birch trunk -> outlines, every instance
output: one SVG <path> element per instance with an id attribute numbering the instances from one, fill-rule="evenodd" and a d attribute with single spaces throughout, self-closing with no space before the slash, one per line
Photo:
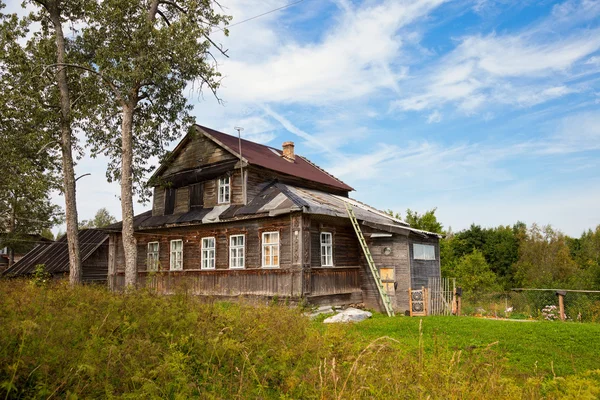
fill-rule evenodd
<path id="1" fill-rule="evenodd" d="M 63 181 L 65 201 L 67 241 L 68 242 L 70 273 L 69 280 L 71 285 L 81 284 L 81 267 L 78 234 L 78 220 L 76 202 L 76 192 L 72 150 L 71 110 L 70 95 L 67 79 L 67 67 L 59 67 L 56 77 L 59 90 L 61 116 L 60 121 L 60 130 L 61 136 L 60 141 L 62 158 Z M 55 30 L 55 35 L 57 50 L 57 64 L 65 64 L 65 44 L 58 1 L 48 2 L 48 11 Z"/>
<path id="2" fill-rule="evenodd" d="M 11 208 L 11 215 L 9 231 L 10 235 L 8 236 L 12 236 L 16 228 L 16 195 L 15 197 L 13 193 L 13 202 Z M 8 265 L 9 269 L 14 263 L 14 250 L 12 247 L 7 250 L 9 250 L 8 254 L 9 256 Z"/>
<path id="3" fill-rule="evenodd" d="M 134 236 L 133 215 L 133 147 L 132 129 L 133 125 L 133 112 L 135 106 L 128 104 L 123 106 L 122 118 L 122 155 L 121 178 L 121 194 L 122 216 L 122 237 L 125 260 L 125 287 L 130 288 L 136 287 L 137 282 L 137 269 L 136 265 L 137 253 L 137 247 L 136 240 Z"/>

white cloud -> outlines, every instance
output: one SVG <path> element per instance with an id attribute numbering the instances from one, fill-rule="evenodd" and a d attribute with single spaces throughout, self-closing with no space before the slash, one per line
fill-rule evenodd
<path id="1" fill-rule="evenodd" d="M 428 124 L 437 123 L 441 122 L 442 118 L 442 114 L 437 110 L 434 111 L 434 112 L 430 114 L 427 118 L 427 122 Z"/>
<path id="2" fill-rule="evenodd" d="M 342 3 L 343 12 L 329 31 L 325 32 L 323 39 L 315 43 L 301 43 L 289 39 L 269 48 L 268 52 L 262 51 L 262 58 L 236 57 L 235 48 L 246 46 L 246 37 L 240 37 L 234 26 L 230 36 L 236 40 L 230 52 L 232 59 L 222 61 L 221 69 L 227 77 L 223 87 L 224 96 L 244 102 L 324 103 L 361 97 L 383 88 L 398 90 L 397 82 L 405 76 L 406 68 L 400 67 L 395 69 L 390 66 L 391 61 L 396 59 L 402 46 L 402 38 L 397 34 L 400 29 L 426 15 L 441 4 L 444 0 L 414 0 L 406 2 L 387 1 L 380 4 L 368 3 L 355 9 L 348 3 Z"/>
<path id="3" fill-rule="evenodd" d="M 581 2 L 569 1 L 554 9 L 551 15 L 539 23 L 534 24 L 517 33 L 474 35 L 461 38 L 453 50 L 420 72 L 405 79 L 404 86 L 409 90 L 392 103 L 392 108 L 408 111 L 432 110 L 448 103 L 469 114 L 489 104 L 506 104 L 519 107 L 528 107 L 552 100 L 583 89 L 590 90 L 584 83 L 597 72 L 596 57 L 586 58 L 600 50 L 600 29 L 585 29 L 583 25 L 567 30 L 568 33 L 561 33 L 561 28 L 589 18 L 600 13 L 599 2 Z M 587 10 L 584 15 L 575 4 Z M 580 81 L 576 84 L 572 83 L 576 78 Z"/>

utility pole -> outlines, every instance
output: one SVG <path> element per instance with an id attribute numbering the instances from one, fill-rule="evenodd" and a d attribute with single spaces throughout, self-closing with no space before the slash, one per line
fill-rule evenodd
<path id="1" fill-rule="evenodd" d="M 240 169 L 242 184 L 243 192 L 244 204 L 246 204 L 247 203 L 246 186 L 245 178 L 243 168 L 242 145 L 241 147 L 241 132 L 245 129 L 242 127 L 234 127 L 234 128 L 238 133 L 238 140 L 240 164 Z"/>

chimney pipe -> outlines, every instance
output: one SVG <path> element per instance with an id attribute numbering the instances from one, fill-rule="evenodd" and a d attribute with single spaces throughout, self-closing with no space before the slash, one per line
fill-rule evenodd
<path id="1" fill-rule="evenodd" d="M 294 142 L 290 141 L 289 141 L 282 143 L 283 153 L 283 157 L 289 161 L 293 162 L 295 159 L 294 146 Z"/>

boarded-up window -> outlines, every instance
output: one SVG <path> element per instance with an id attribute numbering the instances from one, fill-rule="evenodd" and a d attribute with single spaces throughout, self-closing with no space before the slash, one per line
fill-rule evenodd
<path id="1" fill-rule="evenodd" d="M 436 260 L 435 253 L 435 248 L 433 245 L 413 244 L 413 258 L 416 260 Z"/>
<path id="2" fill-rule="evenodd" d="M 199 184 L 195 184 L 190 187 L 190 208 L 198 207 L 202 207 L 203 205 L 203 184 L 201 183 L 197 183 Z"/>
<path id="3" fill-rule="evenodd" d="M 175 203 L 176 193 L 176 189 L 174 188 L 167 188 L 165 191 L 165 210 L 164 215 L 171 215 L 174 213 Z"/>

